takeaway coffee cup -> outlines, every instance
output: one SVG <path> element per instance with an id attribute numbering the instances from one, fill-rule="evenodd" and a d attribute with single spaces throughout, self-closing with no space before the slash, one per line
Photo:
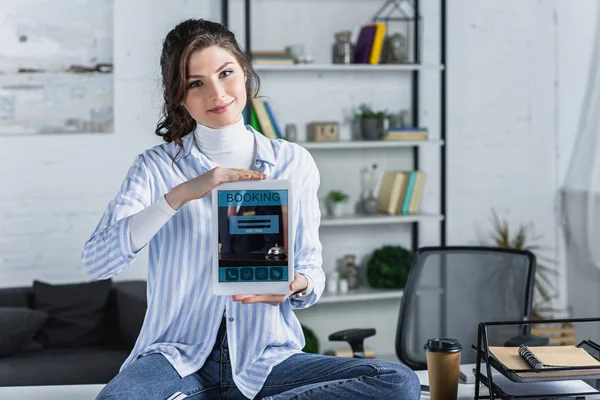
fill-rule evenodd
<path id="1" fill-rule="evenodd" d="M 430 396 L 431 400 L 457 400 L 459 374 L 460 370 L 460 358 L 462 349 L 462 345 L 455 339 L 438 338 L 428 340 L 424 347 L 426 353 L 426 357 L 429 382 Z"/>

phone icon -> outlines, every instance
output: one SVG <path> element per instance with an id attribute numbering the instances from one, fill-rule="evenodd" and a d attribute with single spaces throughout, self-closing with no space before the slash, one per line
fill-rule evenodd
<path id="1" fill-rule="evenodd" d="M 237 281 L 239 276 L 237 268 L 227 268 L 225 273 L 227 282 L 228 281 Z"/>

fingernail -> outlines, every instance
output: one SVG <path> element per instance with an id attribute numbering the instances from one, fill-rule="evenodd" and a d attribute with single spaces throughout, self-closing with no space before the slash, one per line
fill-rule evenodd
<path id="1" fill-rule="evenodd" d="M 291 286 L 291 290 L 296 290 L 296 286 L 292 284 Z"/>

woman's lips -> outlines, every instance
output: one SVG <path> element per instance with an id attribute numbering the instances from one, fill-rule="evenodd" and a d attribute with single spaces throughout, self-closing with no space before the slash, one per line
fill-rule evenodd
<path id="1" fill-rule="evenodd" d="M 218 106 L 214 108 L 209 110 L 209 112 L 215 113 L 218 114 L 225 112 L 231 105 L 236 100 L 234 100 L 229 103 L 225 104 L 221 106 Z"/>

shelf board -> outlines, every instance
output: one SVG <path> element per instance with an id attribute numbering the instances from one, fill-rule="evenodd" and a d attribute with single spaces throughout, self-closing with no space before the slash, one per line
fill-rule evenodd
<path id="1" fill-rule="evenodd" d="M 433 64 L 379 64 L 375 65 L 371 64 L 292 64 L 288 65 L 268 64 L 262 64 L 254 63 L 253 66 L 256 71 L 273 71 L 292 72 L 307 71 L 326 72 L 330 71 L 355 72 L 389 72 L 408 71 L 406 72 L 425 70 L 442 70 L 444 66 Z"/>
<path id="2" fill-rule="evenodd" d="M 324 292 L 319 301 L 314 305 L 323 304 L 342 303 L 346 302 L 357 301 L 383 300 L 388 299 L 401 299 L 404 290 L 392 289 L 359 288 L 359 289 L 352 290 L 347 293 L 341 293 L 331 294 L 327 292 Z"/>
<path id="3" fill-rule="evenodd" d="M 408 141 L 402 140 L 384 140 L 362 141 L 348 141 L 326 142 L 298 142 L 298 144 L 309 150 L 344 149 L 371 149 L 390 148 L 413 147 L 425 145 L 441 145 L 444 141 L 435 139 L 429 140 Z"/>
<path id="4" fill-rule="evenodd" d="M 438 220 L 443 220 L 443 215 L 420 213 L 422 214 L 406 215 L 387 215 L 383 214 L 377 215 L 350 215 L 338 217 L 323 217 L 321 220 L 321 227 L 340 226 L 365 225 L 380 225 L 389 224 L 410 223 L 433 219 Z"/>

